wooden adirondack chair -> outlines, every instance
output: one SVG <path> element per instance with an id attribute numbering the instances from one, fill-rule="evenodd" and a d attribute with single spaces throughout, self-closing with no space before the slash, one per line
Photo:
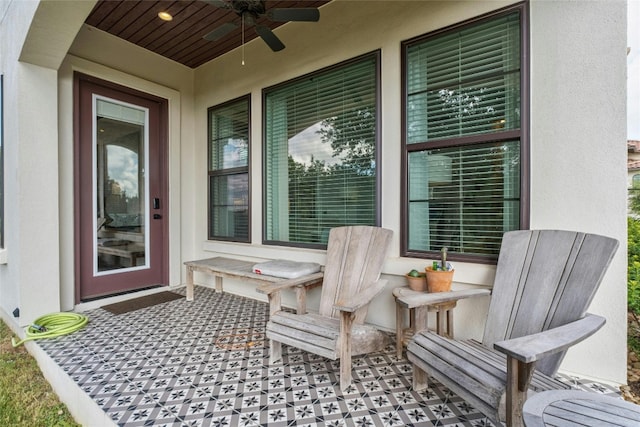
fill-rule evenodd
<path id="1" fill-rule="evenodd" d="M 501 247 L 484 335 L 482 342 L 451 340 L 426 331 L 416 334 L 408 345 L 407 356 L 414 366 L 414 389 L 419 390 L 427 386 L 427 375 L 435 378 L 498 424 L 505 419 L 508 426 L 522 426 L 522 407 L 528 392 L 571 387 L 553 378 L 568 348 L 596 332 L 605 322 L 605 318 L 585 313 L 618 247 L 618 241 L 612 238 L 575 232 L 545 230 L 541 231 L 517 231 L 505 233 Z M 447 299 L 447 295 L 425 294 L 425 298 Z M 451 292 L 448 300 L 456 300 L 456 292 Z"/>
<path id="2" fill-rule="evenodd" d="M 348 226 L 331 229 L 329 236 L 320 304 L 318 313 L 294 314 L 281 309 L 280 292 L 286 285 L 269 285 L 260 287 L 259 291 L 268 294 L 269 298 L 271 316 L 266 328 L 266 335 L 270 340 L 270 364 L 282 359 L 281 347 L 282 343 L 334 360 L 340 358 L 340 385 L 343 390 L 351 383 L 351 356 L 383 350 L 389 341 L 388 336 L 370 325 L 364 324 L 368 306 L 372 299 L 382 291 L 387 281 L 379 278 L 390 244 L 392 232 L 382 228 L 366 226 Z"/>

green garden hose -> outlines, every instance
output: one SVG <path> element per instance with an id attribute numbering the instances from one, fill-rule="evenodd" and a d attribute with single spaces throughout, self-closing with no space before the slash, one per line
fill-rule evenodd
<path id="1" fill-rule="evenodd" d="M 12 337 L 12 343 L 13 347 L 17 347 L 27 341 L 44 338 L 51 338 L 69 334 L 78 330 L 85 326 L 88 322 L 88 317 L 82 314 L 62 312 L 60 313 L 55 313 L 42 316 L 36 319 L 32 325 L 27 328 L 25 338 L 17 342 Z"/>

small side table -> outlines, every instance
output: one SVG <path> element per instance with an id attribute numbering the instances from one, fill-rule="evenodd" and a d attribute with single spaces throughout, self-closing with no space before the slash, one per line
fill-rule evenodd
<path id="1" fill-rule="evenodd" d="M 581 390 L 553 390 L 536 394 L 526 400 L 523 409 L 523 417 L 526 427 L 565 426 L 640 426 L 640 406 L 627 402 L 622 399 Z"/>
<path id="2" fill-rule="evenodd" d="M 436 317 L 437 321 L 436 326 L 436 331 L 439 335 L 443 335 L 453 338 L 453 310 L 458 302 L 454 301 L 427 305 L 427 304 L 416 302 L 415 296 L 423 294 L 422 292 L 412 290 L 407 286 L 395 288 L 392 292 L 396 303 L 396 345 L 397 357 L 401 359 L 403 349 L 416 331 L 425 329 L 428 325 L 427 318 L 429 312 L 437 312 Z M 409 311 L 409 325 L 405 328 L 405 310 Z"/>

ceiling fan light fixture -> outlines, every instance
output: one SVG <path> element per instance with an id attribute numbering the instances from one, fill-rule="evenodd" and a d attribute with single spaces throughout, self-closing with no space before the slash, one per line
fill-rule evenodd
<path id="1" fill-rule="evenodd" d="M 256 32 L 261 39 L 275 52 L 282 50 L 286 47 L 269 26 L 257 22 L 263 17 L 274 22 L 317 22 L 320 17 L 320 11 L 316 8 L 277 8 L 266 10 L 266 0 L 201 0 L 219 8 L 232 11 L 240 17 L 242 26 L 242 45 L 244 49 L 244 39 L 245 25 L 254 26 Z M 215 41 L 227 35 L 238 26 L 234 23 L 226 22 L 216 28 L 203 36 L 204 40 Z"/>
<path id="2" fill-rule="evenodd" d="M 157 16 L 162 20 L 165 21 L 172 21 L 173 19 L 173 17 L 169 12 L 165 11 L 160 11 Z"/>

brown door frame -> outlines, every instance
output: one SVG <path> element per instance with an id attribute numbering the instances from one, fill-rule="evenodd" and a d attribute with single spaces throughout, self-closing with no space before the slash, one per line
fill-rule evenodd
<path id="1" fill-rule="evenodd" d="M 169 213 L 168 168 L 168 100 L 75 71 L 73 83 L 74 91 L 73 131 L 74 135 L 74 253 L 75 295 L 76 304 L 81 302 L 83 298 L 90 299 L 147 287 L 151 285 L 169 285 Z M 81 196 L 85 190 L 86 183 L 81 182 L 81 148 L 83 127 L 81 119 L 83 111 L 82 96 L 85 90 L 92 92 L 96 90 L 107 93 L 113 93 L 119 96 L 109 96 L 116 99 L 124 99 L 126 103 L 128 97 L 141 99 L 148 103 L 157 107 L 159 112 L 158 123 L 149 123 L 149 127 L 155 126 L 157 130 L 158 157 L 157 168 L 149 167 L 149 176 L 150 188 L 153 181 L 157 184 L 157 193 L 145 195 L 150 200 L 156 197 L 160 198 L 160 209 L 147 211 L 151 228 L 156 220 L 151 219 L 153 214 L 160 214 L 162 219 L 157 229 L 161 238 L 160 242 L 153 240 L 153 232 L 150 238 L 149 251 L 161 250 L 161 255 L 149 260 L 156 259 L 160 265 L 151 267 L 159 269 L 159 283 L 134 285 L 127 289 L 113 291 L 109 290 L 95 295 L 83 295 L 83 266 L 81 262 L 83 248 L 88 246 L 83 231 L 88 229 L 86 222 L 94 219 L 81 216 Z M 136 272 L 130 272 L 133 278 L 134 282 L 137 277 Z M 114 277 L 113 281 L 120 280 Z"/>

